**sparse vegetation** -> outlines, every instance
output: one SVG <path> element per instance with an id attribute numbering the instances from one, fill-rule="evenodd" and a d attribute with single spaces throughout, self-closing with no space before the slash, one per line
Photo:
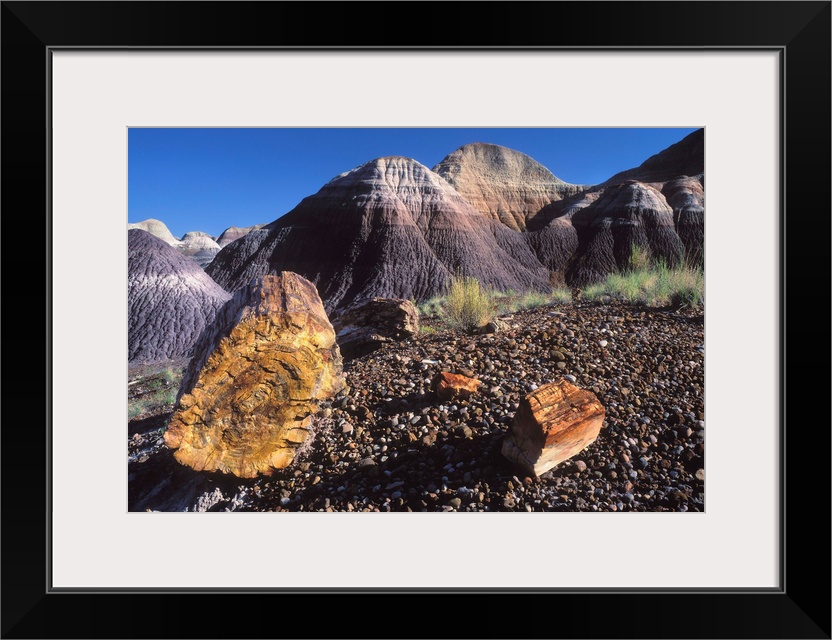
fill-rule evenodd
<path id="1" fill-rule="evenodd" d="M 128 419 L 130 420 L 148 413 L 157 413 L 172 409 L 175 402 L 183 371 L 175 368 L 168 367 L 163 369 L 150 372 L 131 381 L 129 386 L 128 409 Z"/>
<path id="2" fill-rule="evenodd" d="M 651 266 L 651 255 L 649 249 L 632 243 L 630 249 L 630 257 L 627 271 L 632 272 L 641 272 L 649 270 Z"/>
<path id="3" fill-rule="evenodd" d="M 608 275 L 602 282 L 587 286 L 582 291 L 582 298 L 592 301 L 602 301 L 607 298 L 632 304 L 659 307 L 685 308 L 698 306 L 704 303 L 704 272 L 703 267 L 686 263 L 671 267 L 663 260 L 654 261 L 648 249 L 632 245 L 627 267 L 624 271 Z M 549 305 L 572 303 L 572 292 L 565 288 L 557 288 L 548 293 L 533 291 L 519 293 L 515 291 L 489 291 L 474 278 L 456 276 L 446 296 L 435 297 L 416 305 L 422 319 L 421 334 L 432 334 L 446 327 L 469 331 L 481 326 L 498 316 Z"/>
<path id="4" fill-rule="evenodd" d="M 699 306 L 704 300 L 704 270 L 700 267 L 686 264 L 670 267 L 662 260 L 652 263 L 646 251 L 633 247 L 628 269 L 621 273 L 609 274 L 602 282 L 586 287 L 583 292 L 585 299 L 598 300 L 605 296 L 635 304 L 641 304 L 651 306 L 666 306 L 678 308 Z"/>
<path id="5" fill-rule="evenodd" d="M 442 296 L 437 296 L 416 305 L 419 314 L 421 318 L 438 315 L 443 314 L 443 309 L 445 298 Z"/>
<path id="6" fill-rule="evenodd" d="M 482 326 L 497 316 L 554 304 L 571 302 L 571 292 L 567 289 L 559 288 L 549 292 L 532 291 L 520 293 L 510 290 L 500 292 L 487 290 L 474 278 L 458 276 L 454 280 L 447 296 L 435 297 L 416 305 L 422 320 L 420 331 L 424 334 L 431 334 L 443 328 L 456 328 L 466 331 Z"/>
<path id="7" fill-rule="evenodd" d="M 558 303 L 569 303 L 572 299 L 572 295 L 569 289 L 563 288 L 558 288 L 553 291 L 551 295 L 553 302 Z"/>
<path id="8" fill-rule="evenodd" d="M 556 289 L 548 293 L 533 291 L 518 294 L 513 291 L 499 293 L 495 295 L 496 312 L 498 315 L 536 308 L 557 303 L 567 302 L 571 300 L 571 293 L 566 289 Z"/>
<path id="9" fill-rule="evenodd" d="M 165 389 L 176 383 L 178 384 L 181 374 L 170 368 L 166 368 L 146 381 L 146 388 L 149 390 L 154 390 Z"/>
<path id="10" fill-rule="evenodd" d="M 472 277 L 456 275 L 452 280 L 444 305 L 448 323 L 454 328 L 468 332 L 486 324 L 494 318 L 494 310 L 493 293 L 485 287 L 476 279 Z"/>
<path id="11" fill-rule="evenodd" d="M 140 398 L 128 401 L 128 419 L 132 419 L 149 412 L 157 412 L 168 409 L 172 409 L 176 399 L 177 389 L 172 388 L 155 391 L 145 395 Z"/>

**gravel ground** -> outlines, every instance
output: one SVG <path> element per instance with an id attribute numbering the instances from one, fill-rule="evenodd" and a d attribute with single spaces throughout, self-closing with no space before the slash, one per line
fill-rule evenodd
<path id="1" fill-rule="evenodd" d="M 575 302 L 530 310 L 503 317 L 509 328 L 492 335 L 470 336 L 451 331 L 429 332 L 344 364 L 348 388 L 324 407 L 316 419 L 317 435 L 291 467 L 255 481 L 195 472 L 177 464 L 159 439 L 169 412 L 131 420 L 128 432 L 130 510 L 293 511 L 704 511 L 704 343 L 702 310 L 665 311 L 614 304 Z M 590 447 L 540 477 L 529 477 L 502 457 L 500 448 L 521 398 L 531 390 L 561 377 L 595 393 L 607 410 L 599 437 Z M 484 384 L 468 401 L 442 402 L 431 391 L 432 376 L 442 370 L 477 377 Z"/>

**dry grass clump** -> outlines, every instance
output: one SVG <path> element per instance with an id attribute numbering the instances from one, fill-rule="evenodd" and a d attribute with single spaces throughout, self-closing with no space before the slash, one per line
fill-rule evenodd
<path id="1" fill-rule="evenodd" d="M 453 328 L 469 332 L 490 322 L 494 317 L 494 310 L 493 293 L 481 284 L 476 278 L 457 275 L 452 280 L 444 304 L 448 324 Z"/>

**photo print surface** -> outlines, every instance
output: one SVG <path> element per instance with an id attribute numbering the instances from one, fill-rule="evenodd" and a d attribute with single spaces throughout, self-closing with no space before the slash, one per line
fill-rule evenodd
<path id="1" fill-rule="evenodd" d="M 704 128 L 614 128 L 131 128 L 128 137 L 128 506 L 130 511 L 349 512 L 702 512 L 705 508 L 704 310 Z"/>

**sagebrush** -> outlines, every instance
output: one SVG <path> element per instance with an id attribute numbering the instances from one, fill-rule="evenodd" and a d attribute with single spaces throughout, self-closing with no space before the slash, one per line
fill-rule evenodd
<path id="1" fill-rule="evenodd" d="M 464 331 L 469 332 L 490 322 L 494 317 L 494 310 L 493 293 L 481 284 L 475 277 L 457 275 L 453 278 L 445 300 L 445 311 L 448 323 L 454 328 Z"/>

